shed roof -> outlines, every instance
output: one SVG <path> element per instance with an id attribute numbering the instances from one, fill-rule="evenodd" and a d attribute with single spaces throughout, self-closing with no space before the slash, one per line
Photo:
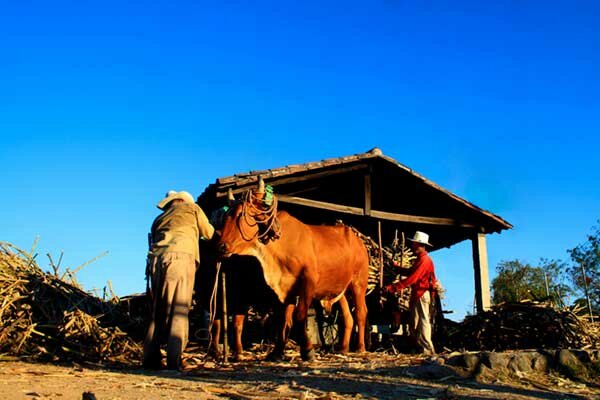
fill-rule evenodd
<path id="1" fill-rule="evenodd" d="M 225 204 L 228 190 L 232 188 L 233 194 L 238 194 L 257 184 L 259 176 L 272 186 L 279 200 L 279 206 L 306 223 L 317 224 L 333 224 L 337 219 L 355 227 L 363 233 L 377 240 L 380 220 L 383 244 L 389 244 L 398 231 L 411 235 L 416 230 L 427 232 L 434 249 L 448 247 L 467 239 L 471 239 L 476 232 L 493 233 L 512 228 L 512 225 L 499 216 L 480 208 L 434 183 L 390 157 L 384 155 L 378 147 L 364 153 L 264 170 L 252 171 L 216 179 L 215 183 L 209 185 L 199 197 L 198 202 L 204 210 L 210 210 Z"/>

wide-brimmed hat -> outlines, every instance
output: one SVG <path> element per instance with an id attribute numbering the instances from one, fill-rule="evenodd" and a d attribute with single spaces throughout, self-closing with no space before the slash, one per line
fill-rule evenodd
<path id="1" fill-rule="evenodd" d="M 428 246 L 432 246 L 429 242 L 429 235 L 425 233 L 420 231 L 416 231 L 413 238 L 407 238 L 407 240 L 418 243 L 423 244 Z"/>
<path id="2" fill-rule="evenodd" d="M 193 196 L 189 192 L 185 191 L 181 191 L 179 192 L 171 190 L 166 194 L 165 198 L 160 201 L 157 205 L 158 208 L 162 210 L 173 200 L 180 199 L 186 202 L 193 204 L 195 203 Z"/>

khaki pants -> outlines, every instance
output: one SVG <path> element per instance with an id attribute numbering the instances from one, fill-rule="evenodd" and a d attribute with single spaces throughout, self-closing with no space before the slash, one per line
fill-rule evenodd
<path id="1" fill-rule="evenodd" d="M 160 345 L 167 343 L 167 365 L 169 369 L 179 369 L 181 365 L 181 355 L 187 344 L 189 331 L 188 315 L 191 306 L 196 266 L 194 257 L 190 254 L 174 252 L 169 252 L 150 259 L 149 271 L 150 275 L 152 292 L 152 311 L 147 333 L 144 343 L 144 366 L 148 368 L 159 368 L 161 364 Z"/>
<path id="2" fill-rule="evenodd" d="M 432 304 L 430 291 L 426 291 L 419 300 L 416 301 L 411 311 L 411 335 L 418 345 L 423 348 L 423 353 L 429 355 L 435 354 L 435 350 L 432 342 L 431 311 Z"/>

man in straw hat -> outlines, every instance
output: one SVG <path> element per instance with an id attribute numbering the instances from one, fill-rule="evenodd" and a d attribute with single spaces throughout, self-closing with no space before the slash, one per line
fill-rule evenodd
<path id="1" fill-rule="evenodd" d="M 162 364 L 160 350 L 162 344 L 167 344 L 167 368 L 172 369 L 180 369 L 182 352 L 187 344 L 189 327 L 188 315 L 191 304 L 196 269 L 199 265 L 199 238 L 211 239 L 214 231 L 205 214 L 188 192 L 169 191 L 164 199 L 156 205 L 162 212 L 153 222 L 149 239 L 150 245 L 146 274 L 149 281 L 147 292 L 152 304 L 151 316 L 144 344 L 144 354 L 143 365 L 147 368 L 160 368 Z"/>
<path id="2" fill-rule="evenodd" d="M 405 279 L 385 287 L 384 290 L 390 293 L 394 293 L 406 287 L 411 287 L 411 297 L 410 301 L 411 315 L 410 333 L 416 344 L 422 347 L 423 353 L 427 355 L 433 355 L 435 352 L 431 337 L 432 337 L 432 332 L 430 316 L 433 303 L 434 289 L 436 279 L 434 269 L 434 265 L 427 251 L 427 247 L 431 247 L 429 240 L 429 236 L 425 233 L 420 231 L 416 231 L 413 238 L 408 238 L 412 243 L 413 250 L 417 258 L 409 276 Z"/>

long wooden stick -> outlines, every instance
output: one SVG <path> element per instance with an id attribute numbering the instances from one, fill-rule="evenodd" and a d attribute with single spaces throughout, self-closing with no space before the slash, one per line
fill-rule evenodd
<path id="1" fill-rule="evenodd" d="M 381 225 L 381 221 L 378 221 L 378 234 L 379 256 L 379 260 L 380 264 L 379 273 L 379 285 L 380 289 L 383 289 L 383 273 L 384 275 L 383 266 L 383 253 L 382 242 Z M 383 302 L 383 298 L 380 297 L 380 303 L 382 306 Z"/>
<path id="2" fill-rule="evenodd" d="M 401 250 L 401 259 L 400 264 L 402 268 L 404 265 L 404 257 L 405 239 L 405 235 L 403 230 L 402 233 Z"/>
<path id="3" fill-rule="evenodd" d="M 222 290 L 222 298 L 223 320 L 223 358 L 224 362 L 228 362 L 228 322 L 227 307 L 226 284 L 226 275 L 223 270 L 221 274 Z"/>

